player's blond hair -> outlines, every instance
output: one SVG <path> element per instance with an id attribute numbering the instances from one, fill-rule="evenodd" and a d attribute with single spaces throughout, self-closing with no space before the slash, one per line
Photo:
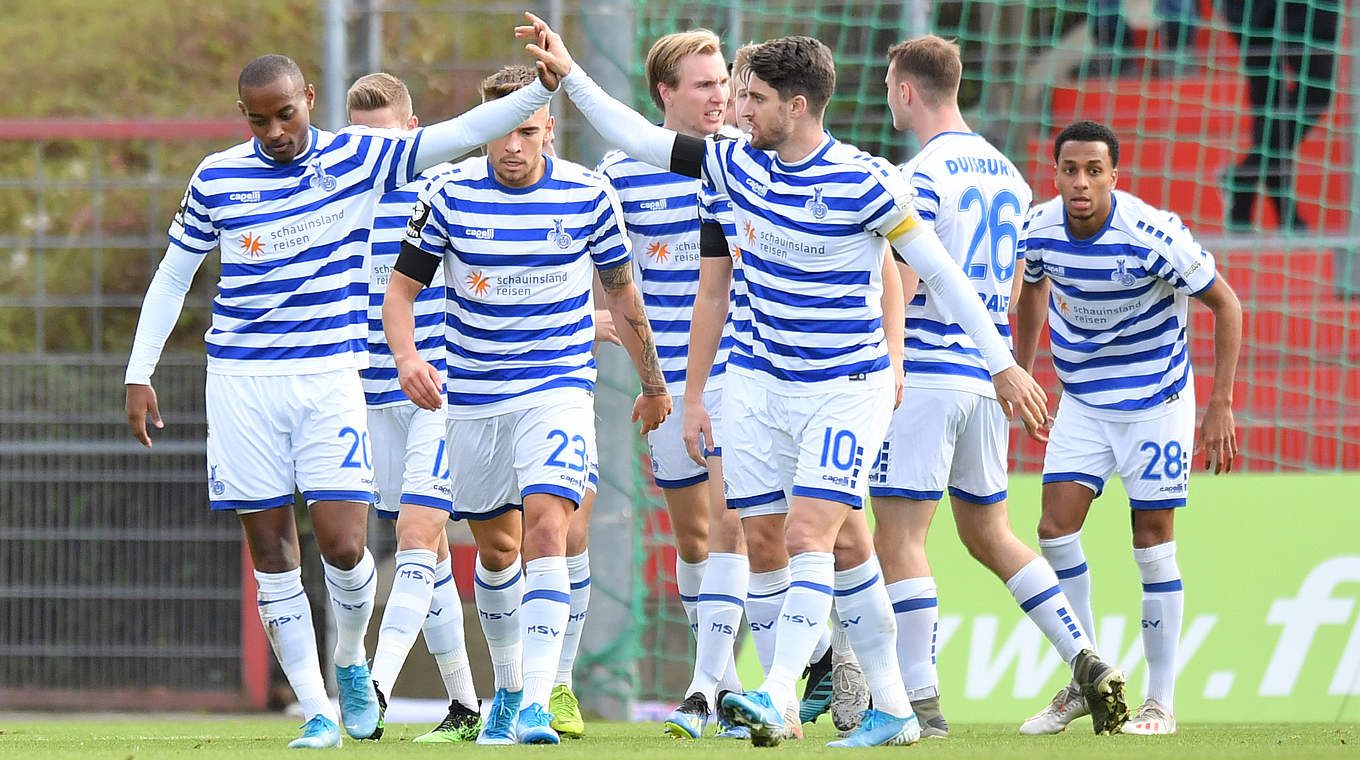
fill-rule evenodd
<path id="1" fill-rule="evenodd" d="M 408 89 L 402 81 L 393 75 L 379 72 L 363 76 L 356 80 L 347 92 L 347 111 L 351 113 L 358 111 L 373 111 L 390 107 L 400 120 L 405 121 L 413 115 L 412 100 Z"/>
<path id="2" fill-rule="evenodd" d="M 758 43 L 748 42 L 737 49 L 734 53 L 731 68 L 731 73 L 733 77 L 739 79 L 742 75 L 744 70 L 749 67 L 749 59 L 752 52 L 758 47 Z"/>
<path id="3" fill-rule="evenodd" d="M 658 109 L 664 109 L 664 103 L 659 93 L 659 84 L 663 83 L 673 88 L 679 85 L 679 65 L 686 56 L 697 54 L 709 55 L 721 53 L 721 42 L 715 33 L 707 29 L 696 29 L 666 35 L 657 40 L 648 52 L 645 64 L 650 97 Z"/>
<path id="4" fill-rule="evenodd" d="M 894 44 L 888 51 L 888 59 L 893 63 L 896 82 L 909 77 L 928 107 L 937 108 L 956 100 L 960 83 L 962 70 L 960 48 L 956 42 L 931 34 Z"/>
<path id="5" fill-rule="evenodd" d="M 506 66 L 482 80 L 480 88 L 483 102 L 494 100 L 504 97 L 532 83 L 538 77 L 535 69 L 520 63 Z"/>

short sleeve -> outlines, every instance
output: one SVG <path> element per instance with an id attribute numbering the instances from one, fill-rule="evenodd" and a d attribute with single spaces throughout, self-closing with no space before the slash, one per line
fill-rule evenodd
<path id="1" fill-rule="evenodd" d="M 1030 232 L 1039 214 L 1038 208 L 1031 208 L 1021 229 L 1020 238 L 1017 244 L 1017 257 L 1023 257 L 1025 261 L 1024 280 L 1031 283 L 1036 283 L 1042 280 L 1046 275 L 1043 267 L 1042 252 L 1042 246 L 1032 244 L 1030 238 Z"/>
<path id="2" fill-rule="evenodd" d="M 349 134 L 351 139 L 357 140 L 356 150 L 365 161 L 372 161 L 374 185 L 386 193 L 418 179 L 415 161 L 416 152 L 423 128 L 410 131 L 361 127 L 349 127 L 340 134 Z"/>
<path id="3" fill-rule="evenodd" d="M 210 214 L 208 203 L 208 195 L 202 190 L 204 165 L 200 165 L 192 176 L 169 228 L 169 239 L 171 244 L 188 252 L 200 255 L 206 254 L 218 245 L 219 231 Z"/>
<path id="4" fill-rule="evenodd" d="M 447 183 L 438 178 L 427 181 L 419 193 L 408 223 L 404 244 L 441 259 L 448 245 L 448 217 L 449 209 L 444 191 Z"/>
<path id="5" fill-rule="evenodd" d="M 1192 296 L 1200 295 L 1212 285 L 1216 278 L 1216 263 L 1212 255 L 1198 243 L 1177 214 L 1170 214 L 1164 229 L 1176 231 L 1169 234 L 1163 233 L 1162 244 L 1150 248 L 1145 257 L 1144 266 L 1150 274 L 1168 282 L 1179 292 Z"/>
<path id="6" fill-rule="evenodd" d="M 614 188 L 605 182 L 601 188 L 601 195 L 597 205 L 596 214 L 589 237 L 589 248 L 592 259 L 597 269 L 608 269 L 631 261 L 631 245 L 627 235 L 621 206 Z"/>
<path id="7" fill-rule="evenodd" d="M 900 241 L 908 240 L 920 231 L 923 220 L 914 203 L 913 191 L 899 170 L 878 159 L 872 159 L 868 165 L 876 186 L 863 195 L 862 224 L 864 229 L 885 238 L 896 247 Z"/>

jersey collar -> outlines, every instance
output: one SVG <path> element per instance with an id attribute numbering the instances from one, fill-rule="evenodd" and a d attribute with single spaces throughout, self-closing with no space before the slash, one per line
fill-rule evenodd
<path id="1" fill-rule="evenodd" d="M 300 164 L 306 160 L 315 149 L 318 141 L 318 129 L 314 126 L 309 126 L 308 135 L 308 141 L 306 147 L 287 163 L 281 163 L 271 158 L 262 148 L 257 138 L 252 138 L 254 153 L 259 158 L 268 166 L 277 167 L 291 166 Z"/>
<path id="2" fill-rule="evenodd" d="M 1067 213 L 1065 205 L 1063 205 L 1063 229 L 1070 243 L 1077 246 L 1089 245 L 1099 240 L 1112 225 L 1115 218 L 1117 203 L 1117 194 L 1112 192 L 1110 212 L 1101 228 L 1088 238 L 1078 238 L 1073 235 L 1067 225 Z"/>

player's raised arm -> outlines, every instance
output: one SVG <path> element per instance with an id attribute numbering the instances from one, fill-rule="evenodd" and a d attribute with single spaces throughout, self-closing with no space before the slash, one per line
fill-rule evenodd
<path id="1" fill-rule="evenodd" d="M 533 14 L 525 13 L 531 25 L 516 27 L 516 37 L 537 40 L 525 48 L 538 59 L 540 68 L 546 68 L 558 77 L 571 100 L 605 139 L 633 158 L 648 164 L 685 176 L 701 178 L 705 148 L 704 140 L 675 132 L 653 124 L 635 111 L 612 97 L 596 84 L 572 59 L 560 36 Z"/>
<path id="2" fill-rule="evenodd" d="M 425 127 L 417 143 L 413 173 L 418 173 L 441 162 L 460 156 L 511 131 L 548 103 L 554 93 L 538 80 L 506 96 L 483 103 L 457 117 Z"/>

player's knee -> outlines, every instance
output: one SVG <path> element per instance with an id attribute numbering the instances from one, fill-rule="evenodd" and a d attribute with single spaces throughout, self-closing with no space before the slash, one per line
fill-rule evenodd
<path id="1" fill-rule="evenodd" d="M 834 551 L 836 544 L 836 536 L 827 534 L 815 521 L 791 519 L 786 522 L 785 531 L 785 544 L 790 555 L 794 555 L 809 552 L 827 552 Z"/>
<path id="2" fill-rule="evenodd" d="M 478 559 L 483 568 L 494 572 L 505 569 L 517 561 L 520 553 L 519 544 L 506 534 L 497 534 L 493 537 L 478 537 L 477 543 Z"/>
<path id="3" fill-rule="evenodd" d="M 1174 510 L 1133 511 L 1132 524 L 1133 547 L 1138 548 L 1145 548 L 1162 544 L 1174 540 L 1174 524 L 1171 518 L 1174 514 Z"/>
<path id="4" fill-rule="evenodd" d="M 339 570 L 349 570 L 358 565 L 364 555 L 365 547 L 363 539 L 352 535 L 333 537 L 323 543 L 319 538 L 320 552 L 326 563 Z"/>
<path id="5" fill-rule="evenodd" d="M 1082 526 L 1080 521 L 1076 521 L 1064 519 L 1061 515 L 1046 511 L 1042 515 L 1038 524 L 1037 534 L 1040 539 L 1052 539 L 1070 535 L 1079 531 Z"/>

